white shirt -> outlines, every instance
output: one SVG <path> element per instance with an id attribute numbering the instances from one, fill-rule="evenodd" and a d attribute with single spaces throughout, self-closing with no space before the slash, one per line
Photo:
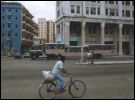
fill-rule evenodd
<path id="1" fill-rule="evenodd" d="M 60 69 L 64 68 L 63 67 L 63 63 L 60 59 L 59 62 L 58 60 L 53 68 L 52 73 L 60 73 Z"/>

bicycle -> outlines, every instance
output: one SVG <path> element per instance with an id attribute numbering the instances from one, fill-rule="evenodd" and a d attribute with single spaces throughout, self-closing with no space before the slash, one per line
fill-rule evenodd
<path id="1" fill-rule="evenodd" d="M 86 90 L 86 86 L 84 82 L 80 80 L 75 80 L 73 81 L 72 77 L 67 77 L 70 79 L 66 85 L 65 83 L 64 90 L 67 86 L 68 87 L 68 91 L 71 96 L 75 98 L 79 98 L 83 96 L 85 94 Z M 54 99 L 57 93 L 55 93 L 57 92 L 53 90 L 56 90 L 56 79 L 52 79 L 54 80 L 49 81 L 51 80 L 47 81 L 49 80 L 45 80 L 40 84 L 39 89 L 39 96 L 43 99 Z"/>

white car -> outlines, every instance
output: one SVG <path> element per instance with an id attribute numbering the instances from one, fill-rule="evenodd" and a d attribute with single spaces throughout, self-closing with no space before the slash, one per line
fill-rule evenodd
<path id="1" fill-rule="evenodd" d="M 24 58 L 29 58 L 30 56 L 30 54 L 28 53 L 24 53 L 23 57 L 24 55 Z"/>

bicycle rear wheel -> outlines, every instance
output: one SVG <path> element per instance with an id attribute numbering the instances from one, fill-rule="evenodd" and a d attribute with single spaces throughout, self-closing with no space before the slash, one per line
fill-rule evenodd
<path id="1" fill-rule="evenodd" d="M 39 88 L 39 96 L 43 99 L 51 99 L 55 98 L 56 94 L 54 91 L 56 88 L 56 87 L 55 83 L 51 82 L 53 83 L 47 82 L 45 82 L 41 84 Z"/>
<path id="2" fill-rule="evenodd" d="M 72 97 L 76 98 L 80 98 L 81 97 L 85 94 L 86 90 L 86 86 L 84 82 L 79 80 L 76 80 L 72 82 L 69 86 L 69 93 L 70 93 Z"/>

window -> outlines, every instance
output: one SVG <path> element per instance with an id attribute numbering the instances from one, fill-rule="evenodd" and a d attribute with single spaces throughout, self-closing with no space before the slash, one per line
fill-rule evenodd
<path id="1" fill-rule="evenodd" d="M 130 11 L 128 10 L 126 10 L 126 17 L 130 17 Z"/>
<path id="2" fill-rule="evenodd" d="M 116 1 L 116 6 L 118 3 L 118 1 Z"/>
<path id="3" fill-rule="evenodd" d="M 125 14 L 124 12 L 126 11 L 122 10 L 122 15 L 124 18 Z"/>
<path id="4" fill-rule="evenodd" d="M 117 14 L 119 14 L 118 11 L 118 9 L 116 9 L 115 12 L 116 16 L 120 16 Z"/>
<path id="5" fill-rule="evenodd" d="M 61 5 L 60 4 L 60 1 L 57 1 L 57 6 Z"/>
<path id="6" fill-rule="evenodd" d="M 71 5 L 71 13 L 75 13 L 75 8 L 74 10 L 75 6 L 73 5 Z"/>
<path id="7" fill-rule="evenodd" d="M 106 5 L 108 2 L 109 1 L 105 1 Z"/>
<path id="8" fill-rule="evenodd" d="M 124 1 L 122 1 L 122 5 L 124 5 Z"/>
<path id="9" fill-rule="evenodd" d="M 4 36 L 4 33 L 2 33 L 2 36 Z"/>
<path id="10" fill-rule="evenodd" d="M 114 13 L 114 9 L 110 9 L 110 16 L 114 16 L 115 14 Z"/>
<path id="11" fill-rule="evenodd" d="M 100 15 L 100 8 L 98 8 L 98 15 Z"/>
<path id="12" fill-rule="evenodd" d="M 11 16 L 8 16 L 8 19 L 11 19 Z"/>
<path id="13" fill-rule="evenodd" d="M 80 6 L 77 6 L 77 14 L 80 14 Z"/>
<path id="14" fill-rule="evenodd" d="M 127 5 L 130 5 L 130 1 L 125 1 L 126 6 Z"/>
<path id="15" fill-rule="evenodd" d="M 86 7 L 86 14 L 89 14 L 89 7 Z"/>
<path id="16" fill-rule="evenodd" d="M 8 9 L 8 12 L 11 12 L 11 9 Z"/>
<path id="17" fill-rule="evenodd" d="M 106 9 L 106 15 L 108 15 L 108 9 Z"/>
<path id="18" fill-rule="evenodd" d="M 9 28 L 11 28 L 11 24 L 9 22 L 8 27 Z"/>
<path id="19" fill-rule="evenodd" d="M 92 7 L 91 8 L 91 15 L 96 15 L 96 8 Z"/>
<path id="20" fill-rule="evenodd" d="M 134 6 L 134 1 L 132 1 L 132 6 Z"/>
<path id="21" fill-rule="evenodd" d="M 16 38 L 17 37 L 17 33 L 15 33 Z"/>
<path id="22" fill-rule="evenodd" d="M 18 12 L 17 8 L 16 11 L 17 12 Z"/>
<path id="23" fill-rule="evenodd" d="M 11 37 L 11 33 L 8 33 L 8 37 Z"/>
<path id="24" fill-rule="evenodd" d="M 57 12 L 57 17 L 59 17 L 60 16 L 59 9 Z M 41 24 L 42 24 L 42 23 L 41 22 Z"/>
<path id="25" fill-rule="evenodd" d="M 18 18 L 19 17 L 15 17 L 16 21 Z"/>
<path id="26" fill-rule="evenodd" d="M 4 23 L 3 25 L 3 29 L 5 27 Z"/>
<path id="27" fill-rule="evenodd" d="M 4 19 L 4 16 L 2 16 L 2 19 Z"/>
<path id="28" fill-rule="evenodd" d="M 114 4 L 114 1 L 109 1 L 109 4 Z"/>
<path id="29" fill-rule="evenodd" d="M 4 8 L 2 11 L 5 12 Z"/>
<path id="30" fill-rule="evenodd" d="M 17 28 L 18 26 L 16 23 L 15 27 Z"/>

